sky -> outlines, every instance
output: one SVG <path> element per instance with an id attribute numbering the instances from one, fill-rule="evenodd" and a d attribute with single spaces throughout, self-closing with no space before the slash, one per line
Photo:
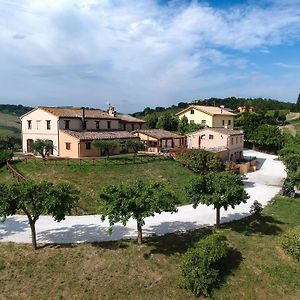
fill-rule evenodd
<path id="1" fill-rule="evenodd" d="M 146 107 L 167 106 L 183 101 L 213 97 L 263 97 L 295 102 L 300 91 L 300 0 L 213 0 L 209 1 L 155 0 L 0 0 L 0 103 L 31 105 L 65 106 L 69 105 L 107 108 L 107 103 L 111 103 L 118 111 L 128 113 L 142 110 Z"/>

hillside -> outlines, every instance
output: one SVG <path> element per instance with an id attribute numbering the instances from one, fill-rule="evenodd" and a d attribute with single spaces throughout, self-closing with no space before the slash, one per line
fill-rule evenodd
<path id="1" fill-rule="evenodd" d="M 294 111 L 296 107 L 295 103 L 279 101 L 278 100 L 261 98 L 243 98 L 230 97 L 226 98 L 214 98 L 194 100 L 190 102 L 180 102 L 176 105 L 173 105 L 169 107 L 158 107 L 154 108 L 146 107 L 143 111 L 132 113 L 133 116 L 142 118 L 147 115 L 154 113 L 158 114 L 158 115 L 164 112 L 175 113 L 187 107 L 192 104 L 198 105 L 213 106 L 218 106 L 223 105 L 228 108 L 236 110 L 241 106 L 253 106 L 256 111 L 281 110 Z"/>

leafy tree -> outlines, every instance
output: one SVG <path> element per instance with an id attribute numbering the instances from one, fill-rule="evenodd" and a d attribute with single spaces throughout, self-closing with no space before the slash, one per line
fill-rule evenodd
<path id="1" fill-rule="evenodd" d="M 260 147 L 269 149 L 278 150 L 283 146 L 284 142 L 284 138 L 282 133 L 278 127 L 276 126 L 264 124 L 264 125 L 259 126 L 256 131 L 252 134 L 251 141 L 254 145 Z"/>
<path id="2" fill-rule="evenodd" d="M 170 113 L 168 112 L 167 112 L 159 116 L 156 126 L 157 128 L 161 128 L 167 130 L 176 131 L 178 128 L 178 118 Z"/>
<path id="3" fill-rule="evenodd" d="M 78 199 L 78 192 L 72 189 L 70 185 L 62 183 L 54 186 L 52 183 L 46 182 L 37 183 L 29 181 L 23 181 L 9 185 L 0 184 L 0 216 L 14 215 L 19 210 L 23 211 L 26 215 L 31 229 L 32 239 L 32 246 L 35 251 L 37 248 L 35 225 L 41 214 L 50 214 L 58 222 L 64 219 L 66 214 L 71 212 L 71 210 L 75 205 Z"/>
<path id="4" fill-rule="evenodd" d="M 117 141 L 113 140 L 96 140 L 92 142 L 93 147 L 94 147 L 99 149 L 104 152 L 107 157 L 108 158 L 109 158 L 110 152 L 117 147 L 118 143 Z"/>
<path id="5" fill-rule="evenodd" d="M 137 180 L 130 183 L 125 183 L 118 185 L 110 185 L 104 188 L 100 195 L 100 212 L 103 221 L 107 216 L 111 227 L 118 222 L 122 222 L 124 227 L 131 217 L 137 221 L 138 240 L 138 244 L 142 243 L 142 227 L 145 223 L 144 219 L 147 217 L 154 216 L 155 213 L 160 213 L 164 211 L 175 212 L 177 211 L 176 206 L 176 197 L 162 182 Z"/>
<path id="6" fill-rule="evenodd" d="M 216 172 L 224 170 L 224 164 L 222 160 L 218 155 L 202 149 L 184 149 L 176 153 L 175 158 L 178 161 L 183 165 L 196 173 L 201 175 L 210 172 L 216 171 Z"/>
<path id="7" fill-rule="evenodd" d="M 21 147 L 21 139 L 19 137 L 13 136 L 6 136 L 4 137 L 0 137 L 0 150 L 10 150 L 15 151 Z"/>
<path id="8" fill-rule="evenodd" d="M 184 116 L 179 120 L 178 125 L 178 130 L 182 135 L 186 133 L 188 129 L 189 125 L 188 120 L 186 116 Z"/>
<path id="9" fill-rule="evenodd" d="M 147 114 L 145 118 L 147 128 L 150 129 L 155 129 L 156 127 L 156 123 L 157 125 L 158 118 L 157 114 L 153 113 L 151 114 Z"/>
<path id="10" fill-rule="evenodd" d="M 53 142 L 49 140 L 38 139 L 32 143 L 32 148 L 34 152 L 34 153 L 40 155 L 44 159 L 52 153 L 54 149 Z"/>
<path id="11" fill-rule="evenodd" d="M 300 93 L 299 93 L 296 104 L 296 112 L 300 112 Z"/>
<path id="12" fill-rule="evenodd" d="M 226 211 L 229 206 L 233 208 L 241 203 L 245 203 L 249 197 L 244 188 L 243 183 L 239 175 L 235 175 L 229 172 L 220 172 L 218 173 L 210 173 L 210 174 L 194 178 L 190 182 L 186 187 L 186 191 L 188 199 L 190 199 L 193 204 L 193 207 L 196 208 L 200 203 L 208 205 L 213 205 L 216 210 L 216 227 L 220 227 L 220 209 L 223 207 Z"/>
<path id="13" fill-rule="evenodd" d="M 130 139 L 126 141 L 126 146 L 127 148 L 131 148 L 135 154 L 136 156 L 138 152 L 139 151 L 143 150 L 145 149 L 145 145 L 142 141 Z"/>
<path id="14" fill-rule="evenodd" d="M 0 167 L 1 167 L 6 164 L 7 161 L 11 159 L 12 159 L 13 156 L 13 152 L 10 150 L 3 150 L 5 151 L 0 151 Z"/>

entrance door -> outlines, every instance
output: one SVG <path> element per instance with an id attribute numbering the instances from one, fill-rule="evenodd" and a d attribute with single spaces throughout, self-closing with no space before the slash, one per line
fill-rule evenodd
<path id="1" fill-rule="evenodd" d="M 27 153 L 33 153 L 33 147 L 32 149 L 33 141 L 32 139 L 27 139 Z"/>

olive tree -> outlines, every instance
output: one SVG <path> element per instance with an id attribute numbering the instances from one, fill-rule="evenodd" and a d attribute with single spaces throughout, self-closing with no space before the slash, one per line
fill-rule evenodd
<path id="1" fill-rule="evenodd" d="M 54 149 L 53 142 L 49 140 L 38 139 L 32 143 L 32 148 L 34 152 L 34 153 L 40 155 L 44 159 L 52 153 Z"/>
<path id="2" fill-rule="evenodd" d="M 197 177 L 192 179 L 186 187 L 186 192 L 187 196 L 193 204 L 193 207 L 196 208 L 200 204 L 213 205 L 216 212 L 216 227 L 220 227 L 220 209 L 223 207 L 226 211 L 229 206 L 233 208 L 241 203 L 245 203 L 249 196 L 244 189 L 243 183 L 240 176 L 234 174 L 230 172 L 219 172 L 217 173 L 211 173 L 207 175 Z"/>
<path id="3" fill-rule="evenodd" d="M 32 246 L 35 251 L 37 249 L 36 232 L 35 225 L 41 214 L 49 214 L 58 222 L 64 219 L 66 214 L 70 213 L 72 208 L 74 207 L 78 199 L 78 192 L 72 188 L 69 184 L 62 183 L 55 185 L 51 183 L 47 182 L 36 183 L 31 181 L 21 181 L 23 182 L 14 183 L 10 185 L 0 184 L 0 216 L 4 217 L 10 215 L 14 215 L 18 211 L 22 211 L 27 216 L 31 231 L 32 237 Z"/>
<path id="4" fill-rule="evenodd" d="M 139 150 L 140 151 L 145 149 L 145 145 L 142 141 L 133 139 L 128 139 L 130 140 L 127 140 L 125 144 L 127 148 L 131 148 L 133 151 L 136 156 Z"/>
<path id="5" fill-rule="evenodd" d="M 156 213 L 160 213 L 164 211 L 172 212 L 176 212 L 176 197 L 162 182 L 137 180 L 133 182 L 129 182 L 117 185 L 109 185 L 103 189 L 100 195 L 100 200 L 99 207 L 103 222 L 107 216 L 111 227 L 116 223 L 121 222 L 125 226 L 130 218 L 136 219 L 137 224 L 138 237 L 137 240 L 140 245 L 142 242 L 142 227 L 145 223 L 145 218 L 152 216 Z"/>
<path id="6" fill-rule="evenodd" d="M 93 147 L 97 148 L 104 152 L 107 157 L 108 158 L 109 158 L 110 152 L 118 145 L 117 141 L 113 140 L 96 140 L 92 142 L 93 146 Z"/>

